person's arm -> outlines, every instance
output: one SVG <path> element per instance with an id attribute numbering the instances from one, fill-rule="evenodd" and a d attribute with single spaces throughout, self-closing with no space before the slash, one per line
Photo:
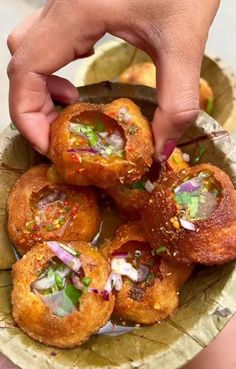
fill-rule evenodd
<path id="1" fill-rule="evenodd" d="M 49 133 L 49 125 L 56 115 L 52 100 L 53 96 L 66 103 L 72 103 L 78 99 L 78 92 L 72 84 L 65 80 L 51 74 L 72 61 L 91 52 L 95 43 L 107 32 L 122 38 L 148 53 L 152 58 L 158 68 L 158 93 L 157 97 L 158 105 L 154 118 L 153 127 L 156 149 L 156 156 L 162 161 L 166 160 L 171 153 L 183 132 L 196 117 L 199 109 L 199 82 L 201 63 L 209 29 L 219 5 L 220 0 L 121 0 L 117 1 L 103 0 L 50 0 L 45 7 L 12 32 L 8 39 L 8 46 L 13 56 L 10 62 L 8 70 L 10 82 L 9 102 L 11 118 L 25 137 L 41 152 L 46 153 L 48 149 Z"/>

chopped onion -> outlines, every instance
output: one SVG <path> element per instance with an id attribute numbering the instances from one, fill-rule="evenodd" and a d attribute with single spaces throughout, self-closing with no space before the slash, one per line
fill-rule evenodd
<path id="1" fill-rule="evenodd" d="M 187 192 L 192 193 L 192 192 L 200 190 L 202 186 L 202 180 L 200 178 L 196 177 L 197 178 L 192 178 L 192 179 L 185 182 L 184 182 L 177 187 L 176 187 L 174 191 L 175 193 L 182 192 Z"/>
<path id="2" fill-rule="evenodd" d="M 82 152 L 87 153 L 97 154 L 99 153 L 97 149 L 93 148 L 73 148 L 65 150 L 69 153 L 84 153 Z"/>
<path id="3" fill-rule="evenodd" d="M 71 269 L 76 272 L 80 269 L 82 265 L 78 257 L 76 257 L 72 255 L 60 246 L 58 242 L 52 241 L 48 241 L 50 242 L 46 242 L 46 243 L 48 246 L 62 262 L 66 265 Z"/>
<path id="4" fill-rule="evenodd" d="M 113 324 L 110 320 L 108 323 L 99 330 L 97 334 L 100 335 L 116 336 L 124 334 L 129 332 L 135 329 L 135 327 L 129 326 L 125 326 Z"/>
<path id="5" fill-rule="evenodd" d="M 203 219 L 205 218 L 209 218 L 217 207 L 217 200 L 214 195 L 213 193 L 206 191 L 207 192 L 202 192 L 202 194 L 200 196 L 200 201 L 198 211 L 198 216 Z"/>
<path id="6" fill-rule="evenodd" d="M 190 155 L 186 153 L 183 153 L 183 160 L 186 162 L 190 162 Z"/>
<path id="7" fill-rule="evenodd" d="M 71 278 L 72 280 L 72 282 L 75 288 L 77 288 L 79 290 L 83 290 L 84 286 L 83 284 L 78 277 L 78 275 L 77 277 L 74 273 Z"/>
<path id="8" fill-rule="evenodd" d="M 108 136 L 108 132 L 100 132 L 98 133 L 100 137 L 104 138 Z"/>
<path id="9" fill-rule="evenodd" d="M 57 190 L 51 193 L 47 196 L 38 202 L 37 205 L 38 209 L 42 210 L 49 205 L 56 202 L 64 202 L 66 199 L 66 195 L 63 193 Z"/>
<path id="10" fill-rule="evenodd" d="M 196 227 L 195 224 L 191 223 L 191 222 L 186 220 L 182 218 L 179 218 L 180 223 L 183 228 L 187 230 L 194 231 L 196 231 Z"/>
<path id="11" fill-rule="evenodd" d="M 104 288 L 104 290 L 108 291 L 110 294 L 113 288 L 113 287 L 118 291 L 120 291 L 122 288 L 123 284 L 121 275 L 113 271 L 112 271 L 109 276 Z"/>
<path id="12" fill-rule="evenodd" d="M 53 287 L 55 283 L 55 276 L 54 274 L 49 277 L 46 275 L 40 278 L 32 283 L 31 286 L 32 289 L 41 290 L 45 290 Z M 63 278 L 69 274 L 70 273 L 70 269 L 66 267 L 62 270 L 58 269 L 54 271 L 56 272 Z"/>
<path id="13" fill-rule="evenodd" d="M 142 264 L 142 266 L 141 264 L 138 270 L 138 280 L 136 281 L 140 282 L 144 281 L 147 277 L 149 273 L 150 269 L 147 266 Z"/>
<path id="14" fill-rule="evenodd" d="M 112 271 L 124 276 L 126 276 L 135 282 L 138 280 L 138 271 L 133 267 L 131 263 L 127 263 L 125 259 L 121 258 L 113 258 L 111 264 Z"/>
<path id="15" fill-rule="evenodd" d="M 122 137 L 121 137 L 119 133 L 113 133 L 108 137 L 107 141 L 109 145 L 113 148 L 115 149 L 113 150 L 122 150 L 124 147 L 124 141 Z"/>
<path id="16" fill-rule="evenodd" d="M 155 187 L 153 183 L 149 180 L 147 180 L 144 186 L 147 191 L 151 193 Z"/>
<path id="17" fill-rule="evenodd" d="M 41 294 L 36 290 L 34 290 L 34 293 L 38 296 L 39 296 L 42 301 L 49 307 L 51 313 L 55 315 L 60 317 L 64 317 L 70 314 L 76 310 L 76 309 L 72 302 L 69 298 L 64 292 L 64 290 L 51 294 L 45 295 Z"/>
<path id="18" fill-rule="evenodd" d="M 46 277 L 46 276 L 35 281 L 31 284 L 32 289 L 41 290 L 45 290 L 51 288 L 55 283 L 55 276 L 53 275 L 49 277 Z"/>

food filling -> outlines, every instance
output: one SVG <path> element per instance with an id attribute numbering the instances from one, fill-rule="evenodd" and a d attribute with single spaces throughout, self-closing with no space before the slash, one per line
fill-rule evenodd
<path id="1" fill-rule="evenodd" d="M 112 272 L 105 288 L 109 291 L 113 289 L 120 291 L 123 285 L 123 277 L 129 280 L 132 285 L 130 293 L 130 297 L 135 300 L 139 300 L 143 298 L 145 288 L 153 286 L 155 279 L 159 273 L 159 258 L 151 253 L 151 250 L 148 244 L 135 241 L 130 241 L 124 245 L 118 250 L 111 254 L 111 266 Z"/>
<path id="2" fill-rule="evenodd" d="M 60 317 L 64 317 L 79 309 L 80 300 L 83 295 L 87 294 L 89 286 L 92 281 L 91 277 L 85 276 L 79 260 L 80 254 L 72 248 L 62 243 L 58 244 L 56 242 L 52 242 L 48 243 L 54 251 L 57 256 L 52 258 L 44 271 L 40 274 L 38 279 L 31 284 L 31 290 L 49 307 L 52 314 Z"/>
<path id="3" fill-rule="evenodd" d="M 105 158 L 116 157 L 125 158 L 125 138 L 122 130 L 115 120 L 99 112 L 83 112 L 78 116 L 73 118 L 73 120 L 69 122 L 70 140 L 70 148 L 68 151 L 72 153 L 91 154 L 97 154 Z"/>
<path id="4" fill-rule="evenodd" d="M 57 232 L 59 237 L 63 235 L 67 226 L 76 218 L 78 211 L 78 205 L 74 202 L 68 201 L 66 194 L 57 189 L 50 190 L 49 189 L 44 190 L 32 195 L 31 200 L 31 208 L 33 215 L 32 220 L 28 221 L 25 226 L 24 233 L 25 239 L 32 238 L 36 241 L 40 241 L 42 238 L 42 233 L 49 232 Z"/>
<path id="5" fill-rule="evenodd" d="M 182 222 L 186 221 L 203 220 L 207 219 L 210 217 L 217 207 L 219 202 L 220 188 L 216 181 L 211 173 L 205 172 L 201 172 L 195 177 L 190 179 L 186 179 L 183 183 L 174 189 L 174 198 L 176 203 L 179 210 L 179 217 Z"/>

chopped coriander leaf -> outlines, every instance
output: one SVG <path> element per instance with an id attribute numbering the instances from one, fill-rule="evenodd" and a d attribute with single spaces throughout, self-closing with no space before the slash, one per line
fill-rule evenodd
<path id="1" fill-rule="evenodd" d="M 70 284 L 68 284 L 65 288 L 65 293 L 69 298 L 74 305 L 77 303 L 80 298 L 82 294 L 82 292 L 74 287 L 74 285 Z"/>
<path id="2" fill-rule="evenodd" d="M 84 277 L 82 280 L 83 285 L 87 286 L 87 287 L 91 284 L 92 280 L 92 278 L 90 277 Z"/>
<path id="3" fill-rule="evenodd" d="M 105 126 L 103 122 L 97 119 L 96 124 L 96 131 L 99 132 L 104 132 L 105 130 Z"/>
<path id="4" fill-rule="evenodd" d="M 206 110 L 208 114 L 211 114 L 213 110 L 213 106 L 214 108 L 213 104 L 213 100 L 212 99 L 208 99 L 207 103 L 207 107 Z"/>
<path id="5" fill-rule="evenodd" d="M 87 131 L 86 134 L 87 137 L 89 141 L 89 143 L 91 147 L 95 147 L 98 142 L 98 136 L 96 132 L 92 130 L 91 131 Z"/>
<path id="6" fill-rule="evenodd" d="M 149 272 L 148 276 L 146 277 L 146 281 L 144 281 L 150 283 L 154 280 L 155 276 L 153 272 Z"/>
<path id="7" fill-rule="evenodd" d="M 206 149 L 203 145 L 199 144 L 198 145 L 198 155 L 194 158 L 193 162 L 196 163 L 198 163 L 206 151 Z"/>
<path id="8" fill-rule="evenodd" d="M 155 249 L 155 255 L 158 255 L 165 252 L 169 252 L 168 251 L 167 247 L 163 246 L 158 247 L 160 248 Z"/>
<path id="9" fill-rule="evenodd" d="M 132 190 L 133 189 L 145 190 L 145 183 L 144 181 L 140 181 L 140 182 L 133 183 L 131 186 Z"/>
<path id="10" fill-rule="evenodd" d="M 60 274 L 56 271 L 54 275 L 55 277 L 55 281 L 57 286 L 59 290 L 62 290 L 64 285 L 64 281 Z"/>
<path id="11" fill-rule="evenodd" d="M 52 277 L 54 275 L 54 271 L 52 267 L 50 267 L 47 272 L 47 277 Z"/>
<path id="12" fill-rule="evenodd" d="M 64 250 L 68 252 L 72 255 L 75 256 L 80 256 L 81 254 L 81 253 L 71 247 L 66 244 L 63 243 L 59 243 L 59 246 L 64 249 Z"/>

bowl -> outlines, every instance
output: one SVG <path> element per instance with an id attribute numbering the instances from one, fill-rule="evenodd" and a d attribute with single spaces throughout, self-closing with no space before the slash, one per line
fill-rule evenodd
<path id="1" fill-rule="evenodd" d="M 75 84 L 80 86 L 100 82 L 106 80 L 117 80 L 120 74 L 131 65 L 147 61 L 152 61 L 146 53 L 123 41 L 116 39 L 103 44 L 96 49 L 96 54 L 87 59 L 81 60 L 80 65 L 76 73 Z M 215 99 L 212 113 L 212 117 L 222 125 L 227 130 L 231 133 L 236 129 L 236 77 L 232 70 L 219 58 L 208 55 L 204 55 L 201 72 L 201 77 L 207 80 L 212 87 Z"/>
<path id="2" fill-rule="evenodd" d="M 26 335 L 15 325 L 11 315 L 11 266 L 16 256 L 13 251 L 6 232 L 6 201 L 9 190 L 19 176 L 34 164 L 43 160 L 20 135 L 17 131 L 8 126 L 0 136 L 0 197 L 1 201 L 0 226 L 6 237 L 2 238 L 1 248 L 0 273 L 0 351 L 21 368 L 34 369 L 40 365 L 40 369 L 62 369 L 67 367 L 71 369 L 132 369 L 136 368 L 145 369 L 176 369 L 183 366 L 211 342 L 223 328 L 236 311 L 236 296 L 235 283 L 236 275 L 235 262 L 218 267 L 204 268 L 198 267 L 189 281 L 181 290 L 181 301 L 180 306 L 176 314 L 165 321 L 149 327 L 138 328 L 127 334 L 115 337 L 101 336 L 94 336 L 81 347 L 69 350 L 52 348 L 35 341 Z M 196 122 L 185 134 L 180 144 L 185 152 L 193 156 L 198 145 L 205 146 L 204 154 L 201 158 L 201 162 L 211 162 L 226 171 L 236 186 L 236 150 L 229 135 L 215 120 L 204 113 L 200 113 Z M 101 102 L 108 102 L 112 99 L 123 96 L 133 98 L 145 113 L 151 118 L 156 107 L 154 89 L 142 86 L 135 86 L 105 82 L 79 88 L 82 101 Z"/>

